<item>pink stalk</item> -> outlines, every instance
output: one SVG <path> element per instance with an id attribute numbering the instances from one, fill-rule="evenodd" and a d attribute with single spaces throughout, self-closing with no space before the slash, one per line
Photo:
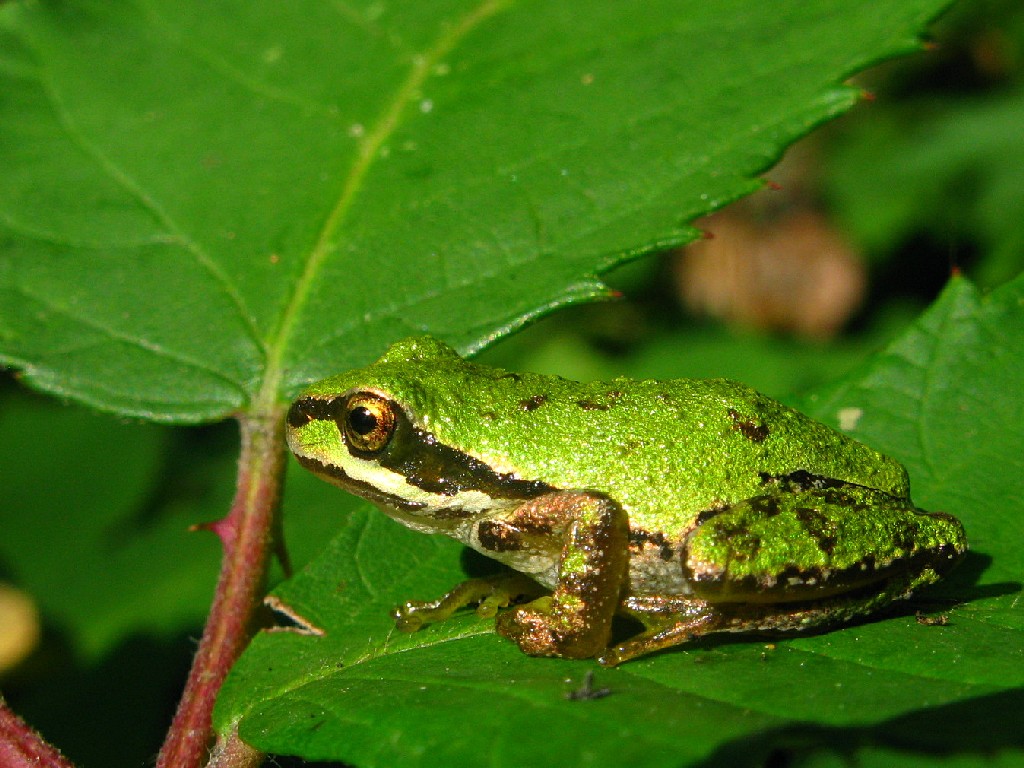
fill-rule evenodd
<path id="1" fill-rule="evenodd" d="M 228 671 L 247 643 L 253 630 L 253 619 L 265 589 L 265 579 L 275 531 L 279 530 L 278 520 L 284 461 L 283 415 L 277 408 L 258 417 L 240 416 L 241 448 L 236 493 L 230 512 L 225 518 L 207 526 L 221 538 L 225 550 L 215 596 L 182 698 L 157 762 L 157 768 L 199 768 L 206 759 L 211 737 L 211 716 L 216 696 Z"/>
<path id="2" fill-rule="evenodd" d="M 10 710 L 2 698 L 0 698 L 0 765 L 4 768 L 74 768 L 73 764 L 69 761 L 57 750 L 43 740 L 41 736 Z"/>

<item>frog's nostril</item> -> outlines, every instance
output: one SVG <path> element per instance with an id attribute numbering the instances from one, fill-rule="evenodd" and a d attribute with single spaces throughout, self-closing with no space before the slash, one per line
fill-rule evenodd
<path id="1" fill-rule="evenodd" d="M 308 398 L 301 398 L 293 403 L 288 412 L 287 419 L 288 425 L 294 428 L 299 428 L 309 423 L 314 417 L 312 405 L 312 401 Z"/>
<path id="2" fill-rule="evenodd" d="M 338 409 L 344 405 L 344 399 L 334 398 L 323 399 L 311 396 L 305 396 L 295 401 L 290 408 L 287 415 L 287 422 L 290 427 L 297 429 L 302 427 L 315 420 L 334 420 Z"/>

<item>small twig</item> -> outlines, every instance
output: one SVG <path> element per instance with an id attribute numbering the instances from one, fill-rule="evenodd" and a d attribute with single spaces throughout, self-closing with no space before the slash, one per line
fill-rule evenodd
<path id="1" fill-rule="evenodd" d="M 44 741 L 41 736 L 10 710 L 5 701 L 0 696 L 0 765 L 4 768 L 74 768 L 73 764 L 69 761 L 56 749 Z"/>
<path id="2" fill-rule="evenodd" d="M 211 734 L 211 716 L 216 696 L 228 671 L 246 645 L 253 628 L 253 618 L 265 590 L 265 579 L 273 544 L 273 533 L 277 530 L 284 461 L 283 413 L 276 409 L 259 417 L 241 417 L 241 447 L 236 494 L 229 514 L 221 520 L 204 527 L 214 531 L 221 538 L 224 548 L 223 562 L 214 600 L 181 701 L 157 762 L 157 768 L 199 768 L 206 757 Z"/>

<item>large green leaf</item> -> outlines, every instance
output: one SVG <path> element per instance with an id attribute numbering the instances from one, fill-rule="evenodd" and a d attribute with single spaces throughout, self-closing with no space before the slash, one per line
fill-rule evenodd
<path id="1" fill-rule="evenodd" d="M 857 93 L 837 83 L 866 63 L 915 48 L 920 26 L 944 4 L 941 0 L 777 2 L 658 0 L 641 4 L 494 0 L 438 0 L 414 3 L 106 2 L 5 3 L 0 14 L 0 360 L 24 370 L 33 385 L 108 409 L 164 420 L 196 421 L 279 400 L 312 378 L 365 362 L 395 337 L 427 329 L 469 350 L 556 306 L 605 293 L 596 275 L 623 259 L 692 238 L 684 222 L 758 186 L 750 175 L 766 168 L 793 137 L 851 105 Z"/>
<path id="2" fill-rule="evenodd" d="M 954 280 L 936 305 L 891 346 L 845 383 L 809 401 L 808 410 L 833 425 L 856 420 L 854 434 L 905 461 L 911 469 L 917 503 L 962 517 L 973 547 L 968 559 L 946 582 L 917 596 L 901 613 L 822 635 L 777 640 L 770 647 L 755 639 L 710 640 L 596 673 L 595 683 L 612 694 L 594 702 L 566 700 L 593 663 L 528 658 L 493 632 L 493 623 L 468 614 L 411 635 L 395 634 L 386 613 L 402 599 L 435 597 L 481 564 L 476 559 L 460 562 L 460 548 L 450 542 L 407 531 L 373 510 L 358 515 L 318 561 L 275 593 L 291 612 L 323 633 L 318 636 L 283 630 L 259 636 L 236 667 L 218 706 L 222 728 L 239 718 L 242 737 L 266 750 L 373 765 L 527 764 L 684 765 L 704 760 L 721 765 L 757 764 L 777 750 L 795 750 L 798 755 L 862 750 L 869 764 L 886 764 L 894 748 L 919 757 L 948 752 L 970 761 L 996 749 L 1024 747 L 1019 713 L 1024 700 L 1024 609 L 1020 608 L 1024 495 L 1024 402 L 1019 395 L 1024 353 L 1024 276 L 985 297 L 965 280 Z M 921 626 L 911 613 L 948 614 L 947 626 Z M 984 739 L 971 730 L 981 722 L 988 726 Z"/>

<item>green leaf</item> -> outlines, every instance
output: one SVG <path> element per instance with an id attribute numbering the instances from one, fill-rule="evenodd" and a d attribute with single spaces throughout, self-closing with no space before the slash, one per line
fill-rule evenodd
<path id="1" fill-rule="evenodd" d="M 915 49 L 921 25 L 944 5 L 938 0 L 749 4 L 662 0 L 642 4 L 442 0 L 388 6 L 369 1 L 340 4 L 101 2 L 4 4 L 0 18 L 0 360 L 23 370 L 32 385 L 107 409 L 167 421 L 194 422 L 277 402 L 313 378 L 366 362 L 390 340 L 427 329 L 469 351 L 560 305 L 606 295 L 596 275 L 624 260 L 692 238 L 685 222 L 759 186 L 751 175 L 766 168 L 792 139 L 853 104 L 857 91 L 836 84 L 871 61 Z"/>
<path id="2" fill-rule="evenodd" d="M 781 749 L 804 757 L 898 748 L 919 756 L 948 753 L 977 758 L 990 749 L 1021 747 L 1019 722 L 1003 713 L 1024 703 L 1024 610 L 1019 608 L 1024 462 L 1023 401 L 1017 396 L 1024 353 L 1024 276 L 985 297 L 965 280 L 955 279 L 933 307 L 884 353 L 844 383 L 810 400 L 810 411 L 829 423 L 857 419 L 855 435 L 908 463 L 918 504 L 960 515 L 968 530 L 973 552 L 944 583 L 915 597 L 902 613 L 825 634 L 776 640 L 712 639 L 596 673 L 594 685 L 612 691 L 605 699 L 567 701 L 593 663 L 527 658 L 493 631 L 493 624 L 469 613 L 409 636 L 394 633 L 387 611 L 402 600 L 436 597 L 479 565 L 473 558 L 460 564 L 460 548 L 452 542 L 407 531 L 373 510 L 355 516 L 322 557 L 275 593 L 291 615 L 320 634 L 279 631 L 258 636 L 231 675 L 218 705 L 220 728 L 239 719 L 241 736 L 262 749 L 361 765 L 538 764 L 607 764 L 640 761 L 645 765 L 757 764 Z M 948 615 L 947 626 L 920 626 L 910 612 Z M 969 721 L 992 726 L 983 741 L 961 724 L 969 711 Z"/>

